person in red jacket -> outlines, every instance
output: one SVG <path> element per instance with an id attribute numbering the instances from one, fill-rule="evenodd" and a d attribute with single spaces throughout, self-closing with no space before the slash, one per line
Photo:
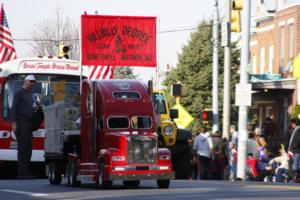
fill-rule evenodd
<path id="1" fill-rule="evenodd" d="M 246 163 L 246 175 L 249 180 L 254 180 L 258 177 L 259 173 L 257 169 L 257 162 L 258 162 L 256 158 L 252 155 L 254 154 L 249 153 L 247 156 Z"/>

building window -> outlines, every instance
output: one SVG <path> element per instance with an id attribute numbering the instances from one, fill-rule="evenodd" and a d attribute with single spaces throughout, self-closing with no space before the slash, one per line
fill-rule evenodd
<path id="1" fill-rule="evenodd" d="M 264 73 L 265 63 L 265 48 L 261 48 L 260 51 L 260 74 L 263 74 Z"/>
<path id="2" fill-rule="evenodd" d="M 284 26 L 280 26 L 280 66 L 284 66 L 285 56 L 284 58 L 285 52 L 285 33 Z"/>
<path id="3" fill-rule="evenodd" d="M 255 55 L 253 56 L 252 65 L 253 63 L 252 68 L 252 74 L 257 74 L 257 55 Z"/>
<path id="4" fill-rule="evenodd" d="M 294 55 L 294 44 L 295 40 L 294 33 L 294 26 L 293 24 L 289 24 L 289 60 L 293 59 Z"/>
<path id="5" fill-rule="evenodd" d="M 274 54 L 274 45 L 271 45 L 269 48 L 269 73 L 272 74 L 273 72 L 273 68 Z"/>

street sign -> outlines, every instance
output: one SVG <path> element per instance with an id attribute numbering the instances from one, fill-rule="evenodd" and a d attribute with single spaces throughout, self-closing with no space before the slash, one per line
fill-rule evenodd
<path id="1" fill-rule="evenodd" d="M 179 128 L 184 128 L 188 127 L 188 126 L 194 119 L 183 106 L 179 103 L 175 104 L 172 108 L 174 109 L 178 109 L 178 114 L 179 112 L 178 118 L 174 119 L 175 122 Z"/>
<path id="2" fill-rule="evenodd" d="M 250 84 L 236 84 L 236 88 L 235 103 L 236 106 L 251 106 L 252 96 L 252 85 Z"/>

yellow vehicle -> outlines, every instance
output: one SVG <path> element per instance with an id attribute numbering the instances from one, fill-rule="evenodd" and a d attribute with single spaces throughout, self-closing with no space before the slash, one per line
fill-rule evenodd
<path id="1" fill-rule="evenodd" d="M 172 119 L 178 118 L 178 109 L 170 109 L 169 105 L 166 99 L 163 91 L 158 90 L 154 90 L 153 95 L 153 100 L 155 111 L 158 117 L 160 122 L 158 127 L 158 131 L 159 146 L 168 148 L 171 151 L 173 167 L 175 171 L 175 179 L 188 179 L 190 175 L 190 161 L 191 157 L 190 152 L 190 147 L 188 141 L 192 135 L 190 131 L 183 129 L 178 128 L 176 124 Z"/>

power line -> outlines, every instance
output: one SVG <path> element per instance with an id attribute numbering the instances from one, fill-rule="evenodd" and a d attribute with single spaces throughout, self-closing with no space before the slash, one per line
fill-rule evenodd
<path id="1" fill-rule="evenodd" d="M 59 42 L 57 41 L 59 40 L 49 39 L 39 39 L 23 38 L 13 38 L 13 41 L 31 42 L 39 42 L 37 41 L 43 42 L 41 41 L 50 42 Z M 195 30 L 197 29 L 197 27 L 190 27 L 191 28 L 184 28 L 180 29 L 168 30 L 158 32 L 159 34 L 170 33 L 179 32 Z M 76 38 L 72 39 L 66 39 L 64 40 L 60 39 L 59 41 L 78 41 L 79 39 L 80 38 Z M 210 24 L 206 24 L 208 25 L 203 25 L 198 27 L 199 28 L 202 28 L 207 27 L 212 25 Z"/>
<path id="2" fill-rule="evenodd" d="M 169 30 L 157 32 L 160 33 L 165 33 L 178 32 L 185 31 L 196 30 L 197 28 L 197 27 L 193 27 L 189 28 L 185 28 L 179 29 Z M 210 24 L 205 24 L 207 25 L 203 25 L 199 26 L 198 28 L 203 28 L 213 26 Z"/>
<path id="3" fill-rule="evenodd" d="M 179 29 L 171 30 L 161 31 L 157 33 L 164 33 L 179 32 L 193 30 L 198 29 L 194 27 L 192 28 Z"/>

